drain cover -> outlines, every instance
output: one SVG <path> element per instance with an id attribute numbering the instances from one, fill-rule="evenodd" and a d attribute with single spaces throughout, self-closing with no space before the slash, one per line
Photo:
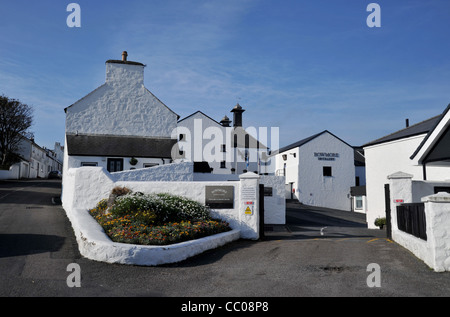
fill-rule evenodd
<path id="1" fill-rule="evenodd" d="M 334 266 L 323 266 L 319 267 L 319 271 L 320 270 L 327 272 L 335 272 L 339 273 L 343 271 L 344 271 L 345 268 L 344 267 Z"/>

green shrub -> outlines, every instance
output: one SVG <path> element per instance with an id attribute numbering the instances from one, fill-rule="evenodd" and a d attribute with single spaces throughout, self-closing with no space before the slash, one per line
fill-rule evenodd
<path id="1" fill-rule="evenodd" d="M 210 219 L 210 212 L 208 208 L 197 202 L 184 197 L 167 194 L 156 194 L 157 198 L 161 201 L 162 205 L 161 212 L 164 218 L 163 222 L 177 222 L 183 220 L 206 220 Z"/>
<path id="2" fill-rule="evenodd" d="M 110 210 L 115 217 L 121 217 L 127 215 L 131 215 L 148 224 L 161 224 L 169 222 L 177 222 L 183 220 L 210 220 L 209 209 L 197 202 L 186 198 L 169 194 L 151 194 L 145 195 L 141 193 L 135 193 L 118 197 Z"/>
<path id="3" fill-rule="evenodd" d="M 375 222 L 373 223 L 377 226 L 381 228 L 383 228 L 386 224 L 386 218 L 382 217 L 384 218 L 376 218 Z"/>

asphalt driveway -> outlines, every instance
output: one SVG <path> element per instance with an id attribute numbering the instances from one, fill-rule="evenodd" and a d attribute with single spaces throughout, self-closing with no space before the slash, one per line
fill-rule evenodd
<path id="1" fill-rule="evenodd" d="M 266 238 L 261 241 L 240 240 L 214 250 L 209 251 L 180 263 L 158 267 L 143 267 L 108 264 L 91 261 L 80 256 L 71 226 L 61 206 L 53 204 L 52 199 L 61 193 L 60 181 L 46 180 L 35 180 L 23 182 L 0 182 L 0 296 L 138 296 L 161 297 L 240 297 L 378 296 L 450 296 L 450 274 L 434 272 L 404 248 L 385 238 L 385 232 L 380 230 L 367 230 L 363 215 L 333 210 L 313 209 L 294 203 L 287 203 L 287 226 L 267 226 Z M 67 268 L 70 263 L 79 264 L 82 287 L 68 287 L 67 280 L 69 273 Z M 367 269 L 372 262 L 380 266 L 380 287 L 369 287 L 367 282 L 370 274 Z"/>

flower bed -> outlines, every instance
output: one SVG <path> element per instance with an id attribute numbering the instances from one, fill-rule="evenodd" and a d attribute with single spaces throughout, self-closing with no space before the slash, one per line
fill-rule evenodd
<path id="1" fill-rule="evenodd" d="M 196 202 L 185 198 L 168 194 L 145 195 L 140 193 L 129 193 L 123 196 L 117 197 L 113 205 L 108 208 L 106 200 L 102 200 L 90 213 L 102 227 L 111 240 L 115 242 L 144 245 L 169 245 L 212 235 L 232 230 L 227 223 L 219 220 L 212 219 L 207 208 Z"/>

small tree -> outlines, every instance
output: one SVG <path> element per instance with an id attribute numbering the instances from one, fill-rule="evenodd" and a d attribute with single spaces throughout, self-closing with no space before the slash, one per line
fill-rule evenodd
<path id="1" fill-rule="evenodd" d="M 14 164 L 17 160 L 20 141 L 25 137 L 32 135 L 28 130 L 31 127 L 33 118 L 32 115 L 33 111 L 32 107 L 22 103 L 19 100 L 11 99 L 3 95 L 0 98 L 0 165 L 4 166 Z"/>

